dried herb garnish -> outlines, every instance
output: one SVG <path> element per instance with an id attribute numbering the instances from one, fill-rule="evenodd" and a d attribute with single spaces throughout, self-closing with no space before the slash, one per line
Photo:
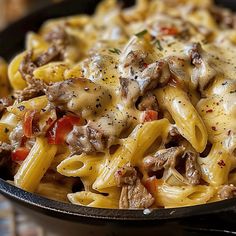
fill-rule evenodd
<path id="1" fill-rule="evenodd" d="M 135 34 L 135 36 L 140 37 L 138 38 L 142 37 L 147 33 L 149 32 L 145 29 L 146 30 L 144 30 L 140 32 Z"/>
<path id="2" fill-rule="evenodd" d="M 157 39 L 152 43 L 157 46 L 157 47 L 161 52 L 163 49 L 163 48 L 161 44 L 160 40 Z"/>
<path id="3" fill-rule="evenodd" d="M 120 50 L 116 48 L 113 48 L 108 50 L 112 53 L 115 53 L 119 55 L 121 54 L 121 51 Z"/>

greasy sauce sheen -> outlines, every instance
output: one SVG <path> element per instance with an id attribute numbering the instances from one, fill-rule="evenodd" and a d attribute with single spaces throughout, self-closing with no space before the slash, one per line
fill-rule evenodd
<path id="1" fill-rule="evenodd" d="M 8 64 L 1 58 L 0 63 L 0 83 L 5 88 L 0 90 L 0 167 L 8 170 L 10 179 L 16 186 L 52 199 L 90 207 L 132 209 L 174 207 L 189 206 L 232 198 L 236 196 L 236 60 L 236 15 L 230 10 L 219 8 L 210 1 L 180 0 L 137 0 L 135 6 L 123 9 L 115 0 L 103 0 L 93 16 L 80 15 L 50 20 L 44 23 L 38 33 L 30 32 L 26 35 L 26 49 Z"/>

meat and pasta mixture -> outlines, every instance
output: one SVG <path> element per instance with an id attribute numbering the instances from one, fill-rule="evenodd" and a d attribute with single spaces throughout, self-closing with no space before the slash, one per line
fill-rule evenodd
<path id="1" fill-rule="evenodd" d="M 165 208 L 197 205 L 236 197 L 236 15 L 229 10 L 217 7 L 211 1 L 187 0 L 137 0 L 136 5 L 127 9 L 114 0 L 105 0 L 98 6 L 94 15 L 80 15 L 50 20 L 43 24 L 38 33 L 29 32 L 26 37 L 25 50 L 13 58 L 8 64 L 2 59 L 0 63 L 1 88 L 0 93 L 0 168 L 8 177 L 9 181 L 20 188 L 52 199 L 90 207 L 130 209 L 149 208 Z"/>

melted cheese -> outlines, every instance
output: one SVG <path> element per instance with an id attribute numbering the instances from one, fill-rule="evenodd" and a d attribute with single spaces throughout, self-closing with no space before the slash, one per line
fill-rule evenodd
<path id="1" fill-rule="evenodd" d="M 218 192 L 224 184 L 228 184 L 229 171 L 235 167 L 236 129 L 236 30 L 221 27 L 211 12 L 213 7 L 211 0 L 204 1 L 194 0 L 137 0 L 136 6 L 123 10 L 115 0 L 106 0 L 101 3 L 93 16 L 81 15 L 50 20 L 43 25 L 39 33 L 29 33 L 27 39 L 27 50 L 33 50 L 34 56 L 48 49 L 51 43 L 58 40 L 63 44 L 63 60 L 49 63 L 35 70 L 33 75 L 47 84 L 60 85 L 57 89 L 66 88 L 49 101 L 59 100 L 59 108 L 66 112 L 72 112 L 83 117 L 87 122 L 85 129 L 89 126 L 114 139 L 114 145 L 119 144 L 118 150 L 111 154 L 108 144 L 99 156 L 82 154 L 78 156 L 68 157 L 59 165 L 58 171 L 65 176 L 81 177 L 86 191 L 68 195 L 72 203 L 100 207 L 117 207 L 121 189 L 116 186 L 114 173 L 128 162 L 135 166 L 143 175 L 143 181 L 146 181 L 150 173 L 142 168 L 142 161 L 146 154 L 152 154 L 170 144 L 171 127 L 175 127 L 177 134 L 185 137 L 177 144 L 197 155 L 197 162 L 201 164 L 202 179 L 207 182 L 207 185 L 190 186 L 185 176 L 176 169 L 170 169 L 171 185 L 163 177 L 158 180 L 158 191 L 154 193 L 157 206 L 171 207 L 201 204 L 218 199 Z M 12 86 L 15 90 L 23 90 L 27 85 L 18 71 L 25 52 L 14 58 L 7 70 Z M 24 115 L 17 103 L 10 107 L 0 121 L 0 125 L 9 123 L 11 130 L 22 125 L 18 122 Z M 48 103 L 49 94 L 21 103 L 29 110 L 42 110 Z M 148 96 L 158 100 L 158 104 L 147 106 L 142 109 L 137 104 Z M 201 158 L 203 152 L 209 140 L 212 144 L 212 148 L 206 158 Z M 96 137 L 79 137 L 86 145 L 96 141 Z M 158 121 L 144 123 L 143 117 L 153 109 L 158 111 L 151 111 L 147 120 L 155 119 L 158 112 Z M 50 43 L 45 41 L 49 33 L 60 38 Z M 40 128 L 48 119 L 48 112 L 40 121 Z M 6 72 L 0 69 L 0 77 L 6 77 Z M 102 196 L 97 192 L 108 193 L 108 196 Z M 8 135 L 4 135 L 4 140 L 8 140 Z M 56 111 L 52 115 L 56 120 Z"/>

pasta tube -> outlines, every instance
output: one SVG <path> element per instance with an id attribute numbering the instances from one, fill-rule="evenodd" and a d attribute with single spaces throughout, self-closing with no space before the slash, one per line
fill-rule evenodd
<path id="1" fill-rule="evenodd" d="M 32 110 L 41 111 L 48 103 L 47 97 L 45 96 L 40 96 L 42 97 L 38 97 L 28 100 L 29 101 L 24 101 L 20 103 L 15 103 L 14 105 L 7 108 L 8 111 L 19 117 L 23 117 L 26 111 L 28 110 Z"/>
<path id="2" fill-rule="evenodd" d="M 173 118 L 176 124 L 181 135 L 187 139 L 198 152 L 202 152 L 205 148 L 207 143 L 208 137 L 207 131 L 205 126 L 201 118 L 196 110 L 191 103 L 187 96 L 185 92 L 178 88 L 170 86 L 165 87 L 165 88 L 157 90 L 156 94 L 160 104 L 163 108 L 169 111 Z"/>
<path id="3" fill-rule="evenodd" d="M 114 175 L 118 168 L 122 167 L 129 162 L 134 165 L 138 163 L 143 156 L 145 152 L 152 144 L 157 138 L 161 136 L 164 140 L 166 138 L 168 133 L 169 127 L 169 122 L 166 118 L 161 120 L 154 121 L 152 122 L 148 122 L 142 125 L 137 126 L 136 128 L 129 137 L 125 139 L 121 147 L 110 157 L 108 156 L 102 165 L 98 177 L 94 183 L 93 186 L 94 189 L 98 190 L 114 186 L 116 185 Z"/>
<path id="4" fill-rule="evenodd" d="M 10 83 L 13 89 L 18 90 L 22 90 L 27 86 L 26 82 L 22 77 L 19 71 L 19 67 L 26 53 L 24 52 L 18 55 L 13 59 L 9 65 L 8 70 L 8 75 Z"/>
<path id="5" fill-rule="evenodd" d="M 16 186 L 30 192 L 34 192 L 37 188 L 42 178 L 47 170 L 50 166 L 57 151 L 57 147 L 53 145 L 48 144 L 46 139 L 44 138 L 37 138 L 35 143 L 29 154 L 25 160 L 20 167 L 17 173 L 14 178 L 14 182 Z"/>
<path id="6" fill-rule="evenodd" d="M 214 143 L 211 150 L 207 157 L 203 158 L 199 158 L 199 162 L 201 169 L 202 174 L 202 178 L 208 183 L 211 185 L 216 186 L 223 185 L 221 184 L 226 184 L 228 180 L 228 176 L 231 168 L 231 155 L 225 150 L 224 149 L 220 143 Z"/>

